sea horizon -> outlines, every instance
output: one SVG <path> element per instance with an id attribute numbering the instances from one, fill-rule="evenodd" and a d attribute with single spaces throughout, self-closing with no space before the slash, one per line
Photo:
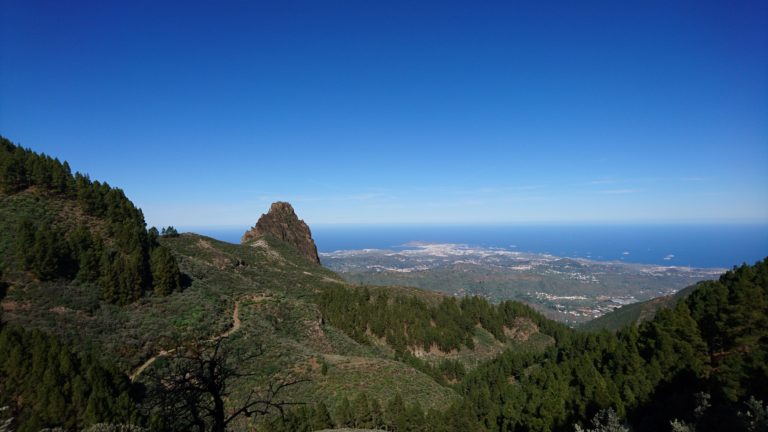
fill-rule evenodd
<path id="1" fill-rule="evenodd" d="M 768 256 L 768 223 L 749 223 L 651 224 L 640 224 L 443 224 L 348 224 L 316 224 L 310 227 L 320 254 L 343 250 L 380 249 L 398 250 L 413 242 L 462 244 L 475 247 L 496 248 L 519 252 L 547 254 L 567 258 L 578 258 L 596 261 L 621 261 L 629 263 L 706 268 L 728 268 L 745 263 L 751 264 Z M 238 243 L 249 226 L 178 227 L 181 232 L 192 232 L 230 243 Z"/>

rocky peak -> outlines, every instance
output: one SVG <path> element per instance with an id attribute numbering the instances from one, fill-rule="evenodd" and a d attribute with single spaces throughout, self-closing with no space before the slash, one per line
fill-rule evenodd
<path id="1" fill-rule="evenodd" d="M 297 216 L 291 204 L 284 202 L 276 202 L 271 205 L 269 212 L 261 215 L 255 226 L 245 233 L 241 239 L 241 243 L 246 243 L 264 235 L 270 235 L 283 241 L 293 246 L 309 261 L 316 264 L 320 264 L 316 246 L 312 238 L 310 229 L 306 223 Z"/>

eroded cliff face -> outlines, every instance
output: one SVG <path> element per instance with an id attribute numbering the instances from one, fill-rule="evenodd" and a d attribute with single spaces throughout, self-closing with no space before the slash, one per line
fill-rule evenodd
<path id="1" fill-rule="evenodd" d="M 309 261 L 316 264 L 320 264 L 317 248 L 311 235 L 311 232 L 307 224 L 297 216 L 291 204 L 284 202 L 276 202 L 271 205 L 269 212 L 261 216 L 255 226 L 245 233 L 241 239 L 241 243 L 247 243 L 256 239 L 264 235 L 270 235 L 283 241 L 293 246 Z"/>

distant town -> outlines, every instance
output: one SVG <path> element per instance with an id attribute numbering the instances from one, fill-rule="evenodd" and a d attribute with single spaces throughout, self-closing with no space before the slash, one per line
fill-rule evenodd
<path id="1" fill-rule="evenodd" d="M 510 299 L 526 302 L 553 318 L 573 325 L 599 317 L 622 306 L 656 297 L 670 295 L 701 280 L 716 278 L 725 269 L 699 268 L 636 264 L 619 261 L 600 261 L 578 258 L 568 258 L 551 255 L 449 243 L 423 243 L 413 242 L 396 249 L 367 249 L 338 251 L 321 254 L 322 263 L 354 283 L 413 286 L 459 296 L 476 295 L 494 302 Z"/>

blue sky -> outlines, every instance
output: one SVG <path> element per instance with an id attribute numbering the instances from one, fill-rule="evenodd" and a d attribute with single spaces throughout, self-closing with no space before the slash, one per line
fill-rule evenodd
<path id="1" fill-rule="evenodd" d="M 309 223 L 501 223 L 768 222 L 768 1 L 592 2 L 515 1 L 511 2 L 177 2 L 47 2 L 2 0 L 0 15 L 0 134 L 25 146 L 66 159 L 76 169 L 120 187 L 142 208 L 149 224 L 185 226 L 251 225 L 273 200 L 289 200 Z"/>

